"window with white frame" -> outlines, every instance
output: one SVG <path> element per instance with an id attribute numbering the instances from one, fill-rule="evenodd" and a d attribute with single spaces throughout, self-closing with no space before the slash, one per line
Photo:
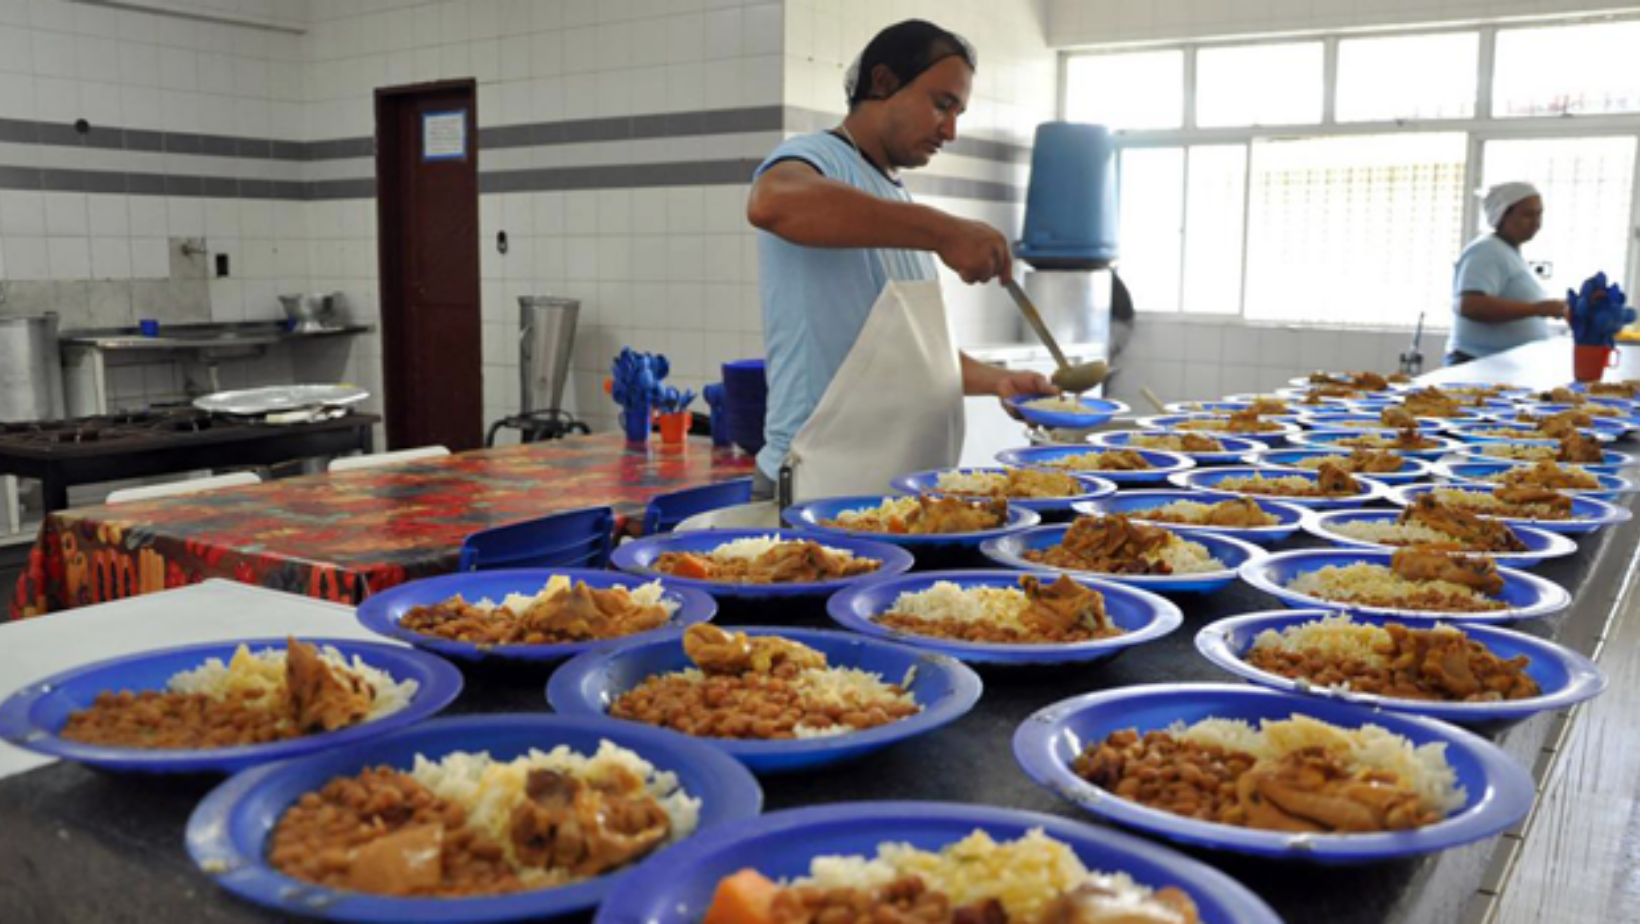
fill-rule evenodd
<path id="1" fill-rule="evenodd" d="M 1314 124 L 1321 121 L 1323 106 L 1324 46 L 1321 42 L 1303 42 L 1200 49 L 1197 56 L 1196 109 L 1198 126 L 1207 127 Z"/>
<path id="2" fill-rule="evenodd" d="M 1378 326 L 1449 325 L 1452 265 L 1466 242 L 1482 232 L 1477 191 L 1496 181 L 1526 178 L 1545 190 L 1545 229 L 1524 250 L 1551 289 L 1570 287 L 1598 269 L 1629 284 L 1635 261 L 1635 173 L 1640 142 L 1640 69 L 1611 66 L 1640 44 L 1640 18 L 1585 24 L 1499 26 L 1069 55 L 1066 59 L 1064 112 L 1069 120 L 1101 122 L 1114 128 L 1121 153 L 1119 266 L 1141 311 L 1240 315 L 1253 322 Z M 1118 86 L 1144 99 L 1113 99 Z"/>
<path id="3" fill-rule="evenodd" d="M 1628 22 L 1500 30 L 1497 35 L 1493 81 L 1493 113 L 1500 118 L 1640 112 L 1640 73 L 1632 64 L 1634 50 L 1640 46 L 1640 22 Z"/>
<path id="4" fill-rule="evenodd" d="M 1177 129 L 1183 124 L 1184 88 L 1184 52 L 1176 50 L 1081 57 L 1070 59 L 1066 73 L 1066 117 L 1071 121 L 1101 124 L 1113 129 Z"/>
<path id="5" fill-rule="evenodd" d="M 1453 261 L 1463 246 L 1464 180 L 1467 139 L 1462 133 L 1331 137 L 1260 141 L 1252 146 L 1246 258 L 1245 316 L 1251 321 L 1328 323 L 1378 327 L 1416 324 L 1420 314 L 1444 316 L 1449 299 Z"/>
<path id="6" fill-rule="evenodd" d="M 1468 32 L 1348 39 L 1339 41 L 1336 107 L 1338 122 L 1365 122 L 1473 117 L 1476 110 L 1480 33 Z"/>

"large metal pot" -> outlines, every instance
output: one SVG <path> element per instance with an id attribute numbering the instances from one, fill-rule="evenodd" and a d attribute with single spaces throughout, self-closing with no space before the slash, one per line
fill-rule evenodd
<path id="1" fill-rule="evenodd" d="M 340 293 L 321 293 L 280 295 L 279 300 L 295 330 L 299 332 L 325 329 L 333 323 L 336 309 L 340 299 Z"/>
<path id="2" fill-rule="evenodd" d="M 63 378 L 58 340 L 58 316 L 49 313 L 36 316 L 0 317 L 0 421 L 22 421 L 58 419 L 64 416 Z"/>

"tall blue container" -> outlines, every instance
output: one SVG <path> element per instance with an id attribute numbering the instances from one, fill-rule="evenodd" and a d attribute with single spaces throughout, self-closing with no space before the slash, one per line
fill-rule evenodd
<path id="1" fill-rule="evenodd" d="M 748 453 L 755 455 L 764 445 L 764 429 L 767 389 L 765 359 L 746 359 L 723 364 L 722 370 L 725 404 L 728 421 L 728 432 L 730 439 Z"/>
<path id="2" fill-rule="evenodd" d="M 1047 122 L 1037 127 L 1028 191 L 1023 237 L 1018 248 L 1018 256 L 1039 269 L 1092 269 L 1106 267 L 1117 258 L 1118 204 L 1116 150 L 1110 131 L 1103 126 L 1064 122 Z"/>

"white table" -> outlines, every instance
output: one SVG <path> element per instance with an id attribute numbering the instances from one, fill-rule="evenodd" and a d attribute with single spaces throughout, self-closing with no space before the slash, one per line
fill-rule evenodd
<path id="1" fill-rule="evenodd" d="M 291 635 L 366 640 L 400 645 L 368 631 L 356 622 L 352 607 L 225 580 L 210 580 L 199 584 L 70 610 L 20 622 L 0 624 L 0 701 L 27 684 L 70 668 L 135 653 L 190 644 Z M 0 779 L 55 762 L 49 758 L 0 742 Z"/>

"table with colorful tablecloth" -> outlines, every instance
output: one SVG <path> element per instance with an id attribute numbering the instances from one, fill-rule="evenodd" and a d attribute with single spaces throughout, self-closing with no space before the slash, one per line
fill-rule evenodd
<path id="1" fill-rule="evenodd" d="M 220 577 L 344 603 L 356 603 L 368 594 L 411 579 L 455 570 L 461 542 L 473 532 L 570 510 L 607 505 L 623 518 L 638 515 L 654 495 L 750 475 L 751 458 L 734 450 L 715 449 L 704 438 L 677 445 L 628 446 L 618 434 L 603 434 L 458 454 L 394 466 L 276 481 L 254 486 L 119 505 L 64 510 L 47 515 L 10 602 L 11 618 L 21 618 Z"/>

